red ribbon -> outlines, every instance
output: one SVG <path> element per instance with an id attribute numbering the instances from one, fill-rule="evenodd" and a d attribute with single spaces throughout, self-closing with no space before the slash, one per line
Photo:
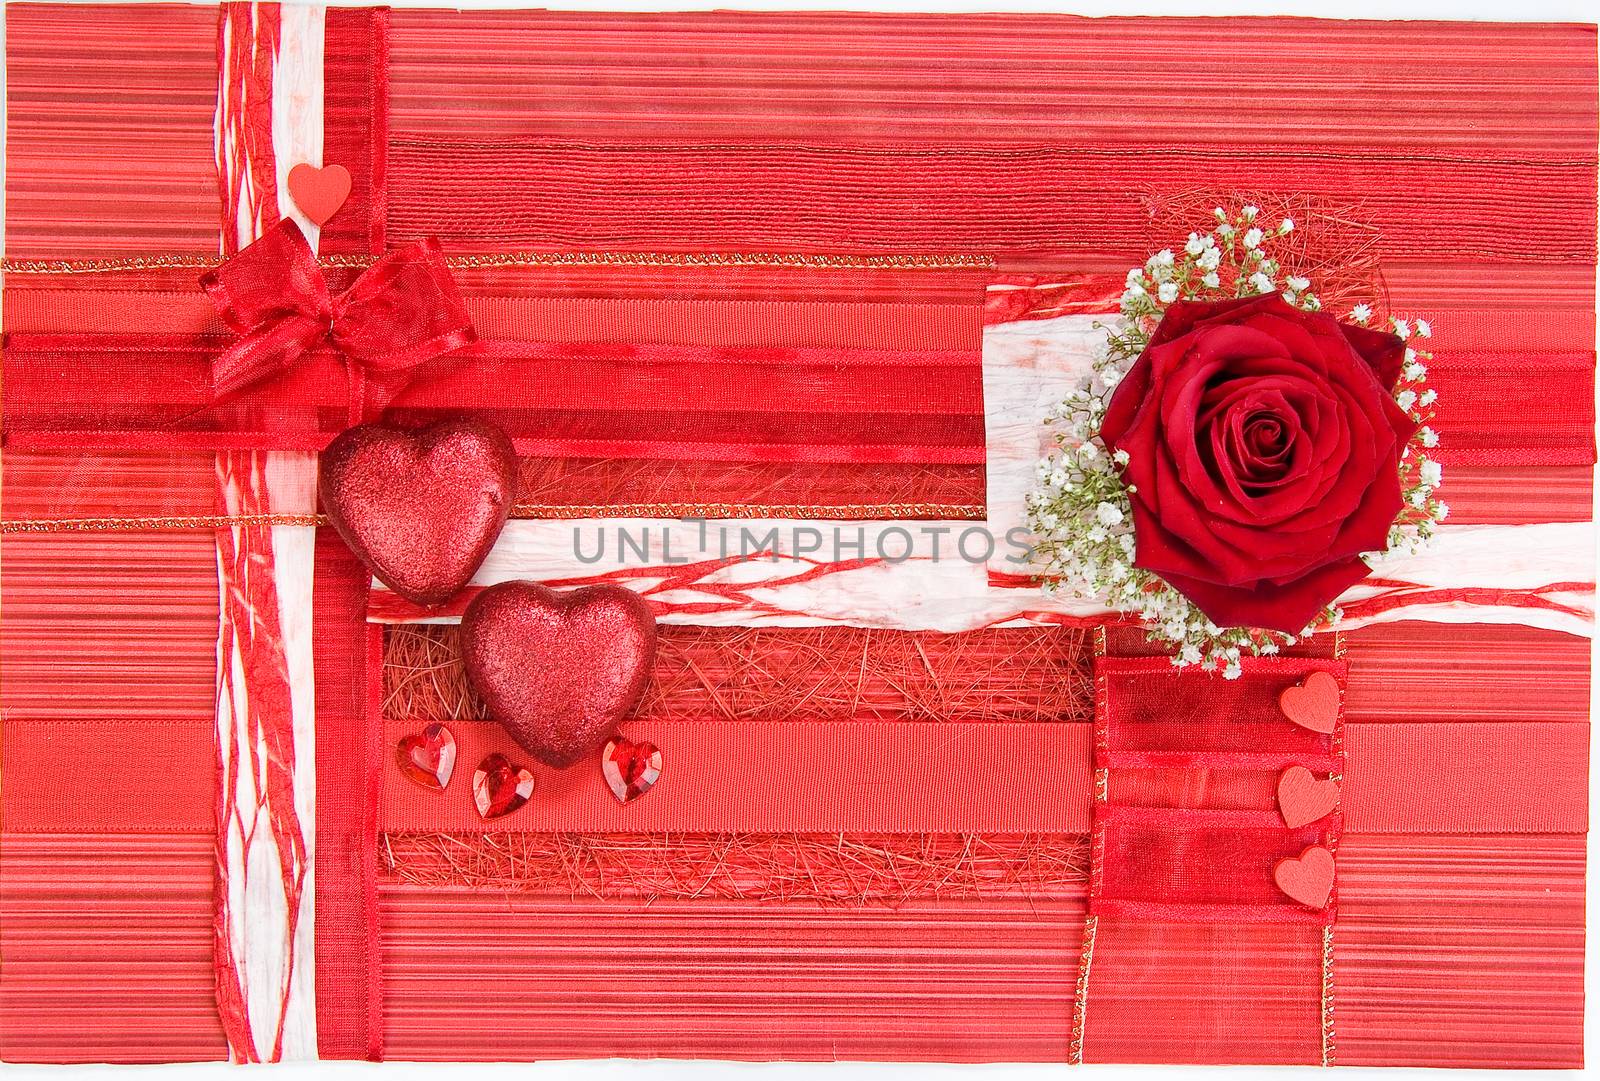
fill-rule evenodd
<path id="1" fill-rule="evenodd" d="M 378 412 L 411 381 L 415 369 L 425 361 L 475 343 L 476 335 L 436 239 L 429 238 L 386 254 L 358 277 L 344 293 L 333 298 L 314 255 L 295 222 L 287 218 L 242 251 L 202 277 L 200 281 L 227 325 L 241 337 L 213 361 L 213 393 L 218 401 L 284 370 L 327 341 L 346 358 L 352 381 L 352 413 Z"/>

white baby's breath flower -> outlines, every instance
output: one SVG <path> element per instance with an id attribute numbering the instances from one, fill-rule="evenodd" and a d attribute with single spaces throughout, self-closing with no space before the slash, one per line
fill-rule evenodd
<path id="1" fill-rule="evenodd" d="M 1426 320 L 1418 318 L 1415 321 L 1416 332 L 1419 337 L 1428 338 L 1432 336 L 1431 324 Z"/>
<path id="2" fill-rule="evenodd" d="M 1406 321 L 1398 318 L 1391 318 L 1394 333 L 1404 340 L 1411 336 L 1410 326 Z"/>
<path id="3" fill-rule="evenodd" d="M 1436 520 L 1442 522 L 1448 517 L 1449 511 L 1448 505 L 1442 502 L 1438 502 L 1435 514 Z"/>
<path id="4" fill-rule="evenodd" d="M 1424 427 L 1419 431 L 1419 436 L 1424 447 L 1431 448 L 1437 447 L 1439 440 L 1438 434 L 1430 427 Z"/>
<path id="5" fill-rule="evenodd" d="M 1232 680 L 1242 674 L 1242 656 L 1275 654 L 1297 637 L 1256 629 L 1219 627 L 1160 577 L 1135 565 L 1137 542 L 1128 518 L 1128 500 L 1137 489 L 1124 475 L 1131 458 L 1098 442 L 1108 401 L 1145 345 L 1162 308 L 1188 295 L 1208 299 L 1241 293 L 1281 293 L 1287 302 L 1311 312 L 1322 307 L 1307 277 L 1286 273 L 1271 255 L 1268 236 L 1284 236 L 1296 227 L 1286 216 L 1273 227 L 1258 225 L 1259 207 L 1229 211 L 1218 206 L 1213 231 L 1191 233 L 1184 243 L 1151 255 L 1145 265 L 1128 270 L 1121 318 L 1095 346 L 1091 378 L 1050 412 L 1049 424 L 1059 451 L 1036 465 L 1037 481 L 1025 498 L 1028 525 L 1041 537 L 1040 558 L 1048 570 L 1048 592 L 1065 597 L 1092 595 L 1108 606 L 1142 620 L 1152 637 L 1174 651 L 1174 665 L 1196 665 Z M 1390 531 L 1389 547 L 1411 551 L 1427 540 L 1447 512 L 1434 497 L 1443 473 L 1420 449 L 1434 435 L 1421 428 L 1403 449 L 1400 475 L 1408 508 Z M 1423 384 L 1427 354 L 1408 349 L 1403 365 L 1406 379 L 1393 397 L 1421 425 L 1437 395 Z M 1397 331 L 1415 342 L 1432 332 L 1425 320 L 1393 321 Z M 1353 321 L 1368 326 L 1375 317 L 1371 305 L 1362 304 L 1349 313 Z M 1331 608 L 1318 616 L 1304 633 L 1329 626 L 1339 613 Z M 1223 261 L 1232 266 L 1226 288 L 1220 281 Z"/>

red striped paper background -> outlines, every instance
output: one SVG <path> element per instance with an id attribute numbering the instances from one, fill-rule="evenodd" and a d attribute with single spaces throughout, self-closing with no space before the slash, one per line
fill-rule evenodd
<path id="1" fill-rule="evenodd" d="M 1440 417 L 1456 522 L 1587 520 L 1593 450 L 1595 39 L 1593 27 L 1259 20 L 1088 20 L 1039 16 L 458 13 L 406 10 L 389 15 L 386 123 L 367 123 L 379 18 L 355 11 L 329 16 L 327 144 L 358 176 L 350 216 L 326 235 L 330 250 L 360 251 L 435 233 L 451 251 L 614 249 L 988 253 L 1007 271 L 1112 273 L 1173 239 L 1162 206 L 1191 192 L 1309 192 L 1379 230 L 1390 302 L 1438 328 Z M 352 1002 L 323 1027 L 325 1054 L 431 1058 L 638 1055 L 1049 1060 L 1066 1058 L 1084 909 L 1078 896 L 840 909 L 715 901 L 661 904 L 489 895 L 385 883 L 370 914 L 329 874 L 318 925 L 376 953 L 320 956 L 323 1000 Z M 211 749 L 216 567 L 210 533 L 6 536 L 2 542 L 4 689 L 8 773 L 0 841 L 0 1054 L 11 1059 L 185 1059 L 226 1055 L 210 999 Z M 1514 809 L 1526 834 L 1495 833 L 1445 799 L 1382 802 L 1415 775 L 1368 793 L 1392 828 L 1349 826 L 1341 850 L 1336 1059 L 1342 1063 L 1575 1065 L 1580 1056 L 1584 797 L 1574 786 L 1587 730 L 1588 643 L 1512 628 L 1401 624 L 1351 635 L 1350 736 L 1471 721 L 1533 737 L 1508 784 L 1560 797 Z M 928 402 L 915 386 L 868 385 L 879 351 L 940 350 L 953 381 L 942 402 L 956 437 L 897 437 L 926 462 L 936 446 L 976 452 L 979 273 L 501 269 L 457 274 L 486 339 L 528 360 L 517 368 L 518 420 L 532 432 L 592 393 L 605 418 L 570 434 L 626 431 L 636 479 L 568 482 L 565 499 L 603 503 L 621 491 L 677 500 L 810 491 L 751 448 L 761 431 L 803 442 L 825 400 L 811 385 L 777 386 L 759 432 L 737 387 L 762 349 L 825 348 L 835 423 L 898 433 Z M 216 252 L 219 221 L 212 148 L 217 14 L 201 6 L 8 6 L 8 256 L 17 260 Z M 8 277 L 5 517 L 209 513 L 209 452 L 50 449 L 51 420 L 96 400 L 55 376 L 73 364 L 119 402 L 116 365 L 87 345 L 29 353 L 29 333 L 214 333 L 189 271 Z M 1303 1061 L 1314 989 L 1273 985 L 1283 946 L 1254 931 L 1229 977 L 1171 962 L 1191 929 L 1156 926 L 1102 942 L 1087 1017 L 1088 1059 Z M 325 790 L 320 849 L 354 859 L 365 796 L 336 787 L 344 759 L 363 752 L 367 649 L 332 626 L 318 655 L 342 673 L 318 708 L 348 742 L 318 742 Z M 669 399 L 627 382 L 619 345 L 657 359 L 689 346 L 719 379 L 695 384 L 726 445 L 743 448 L 727 470 L 684 470 Z M 894 490 L 982 497 L 981 472 L 964 460 Z M 325 552 L 317 593 L 357 613 L 360 576 Z M 889 474 L 864 473 L 830 490 L 843 502 L 870 498 Z M 1475 743 L 1485 770 L 1504 766 L 1502 738 Z M 1158 1025 L 1159 1003 L 1218 1002 Z M 1197 92 L 1194 71 L 1226 63 L 1230 76 Z M 583 444 L 523 448 L 583 460 Z M 388 181 L 381 205 L 370 180 L 380 161 Z M 73 784 L 85 762 L 104 784 Z"/>

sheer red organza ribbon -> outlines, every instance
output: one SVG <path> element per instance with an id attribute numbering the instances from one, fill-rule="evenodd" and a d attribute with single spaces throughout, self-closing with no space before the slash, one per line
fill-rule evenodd
<path id="1" fill-rule="evenodd" d="M 339 297 L 332 296 L 317 260 L 294 220 L 286 219 L 200 280 L 228 327 L 241 337 L 213 361 L 213 392 L 217 401 L 284 371 L 327 339 L 346 358 L 352 380 L 352 412 L 378 412 L 411 381 L 415 369 L 427 360 L 463 348 L 478 339 L 436 239 L 428 238 L 386 254 L 362 274 Z"/>

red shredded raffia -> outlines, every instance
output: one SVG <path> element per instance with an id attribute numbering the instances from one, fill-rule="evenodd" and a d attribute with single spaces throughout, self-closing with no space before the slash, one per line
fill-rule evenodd
<path id="1" fill-rule="evenodd" d="M 1074 627 L 991 628 L 956 635 L 846 627 L 774 628 L 662 626 L 651 683 L 633 715 L 640 720 L 712 719 L 774 722 L 804 718 L 902 719 L 916 721 L 1086 721 L 1093 713 L 1088 632 Z M 393 625 L 386 628 L 384 664 L 385 716 L 441 720 L 484 717 L 482 704 L 469 692 L 460 660 L 457 627 L 441 625 Z"/>
<path id="2" fill-rule="evenodd" d="M 380 839 L 380 874 L 385 881 L 429 887 L 606 899 L 729 899 L 782 902 L 807 901 L 838 905 L 895 904 L 931 898 L 1082 897 L 1089 875 L 1088 838 L 1080 833 L 1044 835 L 731 833 L 705 834 L 639 833 L 601 834 L 502 832 L 464 834 L 407 832 L 386 834 Z"/>

